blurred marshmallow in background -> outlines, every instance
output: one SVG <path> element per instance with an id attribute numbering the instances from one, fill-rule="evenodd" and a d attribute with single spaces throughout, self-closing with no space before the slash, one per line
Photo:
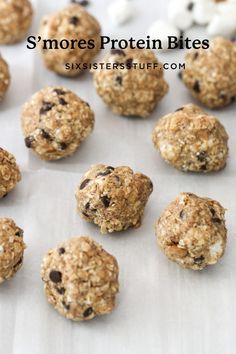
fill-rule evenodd
<path id="1" fill-rule="evenodd" d="M 236 0 L 170 0 L 168 4 L 168 8 L 167 12 L 168 18 L 167 20 L 161 20 L 159 19 L 152 23 L 147 31 L 147 35 L 150 35 L 151 39 L 161 39 L 163 44 L 163 49 L 167 49 L 167 36 L 174 36 L 179 38 L 181 31 L 185 31 L 192 27 L 195 24 L 208 26 L 206 28 L 208 36 L 215 36 L 220 35 L 228 37 L 232 36 L 236 34 Z M 131 20 L 135 16 L 137 15 L 137 6 L 135 0 L 115 0 L 110 3 L 107 10 L 109 18 L 114 25 L 121 25 Z"/>
<path id="2" fill-rule="evenodd" d="M 113 24 L 118 25 L 124 24 L 125 23 L 129 21 L 134 16 L 136 12 L 136 8 L 134 2 L 132 2 L 128 0 L 117 0 L 115 1 L 110 3 L 107 10 L 108 11 L 108 15 Z"/>
<path id="3" fill-rule="evenodd" d="M 212 36 L 221 35 L 226 36 L 230 36 L 235 34 L 236 32 L 236 0 L 228 0 L 228 1 L 220 3 L 217 6 L 217 11 L 207 27 L 207 33 Z"/>
<path id="4" fill-rule="evenodd" d="M 217 3 L 213 0 L 195 0 L 192 13 L 194 22 L 197 24 L 202 25 L 206 25 L 211 21 L 215 14 L 217 10 Z"/>
<path id="5" fill-rule="evenodd" d="M 160 39 L 162 42 L 162 49 L 165 50 L 168 48 L 168 36 L 174 36 L 178 38 L 179 38 L 180 34 L 180 31 L 174 26 L 166 21 L 161 20 L 157 20 L 151 25 L 147 32 L 147 35 L 149 35 L 151 39 Z"/>
<path id="6" fill-rule="evenodd" d="M 168 18 L 172 25 L 181 30 L 184 31 L 191 27 L 195 23 L 199 25 L 207 25 L 207 33 L 212 36 L 221 35 L 226 36 L 230 36 L 236 34 L 236 0 L 191 0 L 170 0 L 168 7 Z"/>
<path id="7" fill-rule="evenodd" d="M 185 31 L 193 25 L 193 19 L 192 12 L 194 5 L 193 1 L 187 0 L 171 0 L 168 5 L 168 19 L 171 21 L 172 25 L 176 26 L 179 30 Z"/>

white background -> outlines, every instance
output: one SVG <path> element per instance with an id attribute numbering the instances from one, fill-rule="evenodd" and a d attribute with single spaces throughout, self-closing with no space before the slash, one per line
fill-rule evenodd
<path id="1" fill-rule="evenodd" d="M 37 52 L 26 49 L 26 42 L 12 46 L 2 46 L 0 50 L 9 63 L 12 77 L 11 87 L 6 98 L 0 107 L 0 145 L 15 155 L 22 171 L 22 181 L 13 192 L 0 202 L 0 215 L 14 218 L 18 225 L 24 229 L 27 248 L 23 267 L 14 279 L 1 285 L 0 292 L 0 352 L 6 354 L 79 354 L 207 354 L 234 353 L 236 320 L 236 197 L 235 193 L 236 153 L 236 105 L 214 112 L 224 124 L 230 136 L 230 155 L 226 169 L 219 173 L 206 175 L 184 174 L 165 164 L 152 146 L 151 133 L 157 119 L 184 104 L 194 101 L 177 77 L 177 71 L 166 71 L 166 77 L 170 85 L 170 90 L 151 117 L 146 120 L 114 116 L 104 105 L 96 93 L 92 83 L 92 77 L 88 72 L 75 79 L 63 79 L 45 69 Z M 39 274 L 42 257 L 48 250 L 63 240 L 76 235 L 89 235 L 99 242 L 111 253 L 117 257 L 120 267 L 120 293 L 117 299 L 117 306 L 113 314 L 82 323 L 75 323 L 61 317 L 47 302 L 43 292 L 43 285 Z M 167 260 L 156 245 L 153 225 L 163 209 L 180 191 L 187 191 L 214 198 L 227 208 L 228 244 L 225 256 L 218 264 L 200 272 L 187 271 Z M 73 90 L 90 103 L 96 114 L 96 126 L 93 133 L 72 157 L 56 162 L 47 163 L 39 160 L 25 148 L 20 126 L 20 113 L 22 104 L 36 91 L 49 84 L 53 85 L 60 84 Z M 154 191 L 146 208 L 142 228 L 102 237 L 96 227 L 81 220 L 75 210 L 74 190 L 84 172 L 94 163 L 106 163 L 110 165 L 127 165 L 150 176 L 154 183 Z M 109 0 L 91 0 L 92 5 L 88 8 L 101 22 L 104 34 L 116 37 L 144 37 L 149 24 L 155 20 L 166 16 L 166 0 L 132 0 L 138 5 L 138 13 L 134 20 L 118 29 L 112 26 L 105 13 Z M 30 34 L 36 33 L 41 17 L 67 4 L 66 0 L 42 1 L 34 2 L 35 8 L 34 24 Z M 160 55 L 162 61 L 182 61 L 184 54 L 182 50 Z M 200 28 L 191 33 L 192 38 L 205 35 Z"/>

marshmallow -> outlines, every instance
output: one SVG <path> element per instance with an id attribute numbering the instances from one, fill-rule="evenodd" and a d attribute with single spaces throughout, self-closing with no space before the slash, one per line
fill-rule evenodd
<path id="1" fill-rule="evenodd" d="M 126 0 L 118 0 L 116 1 L 111 3 L 108 7 L 108 15 L 113 23 L 116 25 L 120 25 L 128 21 L 133 17 L 135 10 L 135 9 L 134 5 L 130 2 Z"/>
<path id="2" fill-rule="evenodd" d="M 180 4 L 179 1 L 173 0 L 168 4 L 168 17 L 172 24 L 176 26 L 179 29 L 183 31 L 187 30 L 189 28 L 193 25 L 193 18 L 192 14 L 191 7 L 189 8 L 190 1 L 186 0 L 181 0 Z"/>
<path id="3" fill-rule="evenodd" d="M 193 18 L 196 23 L 200 25 L 205 25 L 209 23 L 217 12 L 217 5 L 214 1 L 210 0 L 199 0 L 195 2 L 193 9 Z"/>
<path id="4" fill-rule="evenodd" d="M 209 35 L 223 35 L 228 36 L 236 33 L 236 0 L 229 0 L 221 2 L 218 2 L 214 0 L 170 0 L 168 7 L 168 18 L 172 24 L 180 30 L 184 31 L 191 27 L 195 21 L 198 25 L 205 25 L 209 24 L 207 31 Z"/>
<path id="5" fill-rule="evenodd" d="M 212 36 L 218 36 L 216 35 L 226 36 L 230 36 L 236 33 L 236 22 L 235 15 L 229 16 L 224 16 L 221 14 L 216 14 L 210 23 L 207 28 L 207 33 Z"/>
<path id="6" fill-rule="evenodd" d="M 213 36 L 217 35 L 230 36 L 236 33 L 236 0 L 233 1 L 219 4 L 217 7 L 217 13 L 212 19 L 207 28 L 207 32 L 208 34 Z"/>
<path id="7" fill-rule="evenodd" d="M 236 4 L 236 0 L 234 0 L 235 2 L 227 3 L 229 2 L 223 3 L 218 4 L 217 9 L 218 13 L 223 14 L 227 14 L 231 15 L 229 14 L 236 16 Z"/>
<path id="8" fill-rule="evenodd" d="M 169 23 L 165 21 L 161 20 L 157 20 L 151 25 L 147 32 L 147 35 L 149 35 L 151 39 L 159 39 L 163 42 L 162 43 L 163 50 L 166 50 L 168 47 L 168 36 L 174 36 L 178 38 L 179 38 L 180 34 L 180 32 L 176 27 Z"/>

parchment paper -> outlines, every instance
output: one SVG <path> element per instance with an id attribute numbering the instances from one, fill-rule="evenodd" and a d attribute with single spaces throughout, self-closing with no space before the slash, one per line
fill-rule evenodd
<path id="1" fill-rule="evenodd" d="M 149 119 L 145 120 L 114 116 L 95 93 L 91 76 L 87 73 L 76 79 L 65 79 L 57 76 L 45 69 L 37 52 L 26 49 L 26 42 L 12 46 L 1 46 L 1 52 L 10 64 L 12 79 L 11 88 L 0 109 L 1 146 L 15 155 L 23 173 L 22 183 L 0 203 L 0 216 L 12 217 L 24 229 L 27 248 L 23 267 L 13 280 L 3 283 L 0 290 L 0 354 L 7 354 L 91 354 L 233 354 L 235 350 L 236 306 L 236 199 L 235 191 L 236 177 L 236 104 L 215 113 L 224 124 L 230 136 L 230 156 L 226 169 L 219 173 L 207 175 L 185 174 L 174 169 L 164 163 L 152 145 L 151 132 L 158 118 L 193 100 L 177 77 L 177 71 L 166 71 L 166 77 L 170 85 L 170 91 Z M 49 248 L 55 247 L 60 241 L 76 235 L 89 235 L 102 244 L 106 249 L 117 257 L 120 267 L 120 291 L 116 309 L 112 314 L 84 323 L 74 323 L 63 318 L 49 306 L 43 293 L 43 285 L 39 273 L 42 258 Z M 163 209 L 180 191 L 187 191 L 214 198 L 227 208 L 228 245 L 225 257 L 215 266 L 201 272 L 195 272 L 182 269 L 177 265 L 168 261 L 156 245 L 153 224 Z M 96 126 L 94 132 L 71 158 L 49 163 L 40 161 L 25 148 L 20 127 L 20 111 L 22 105 L 34 92 L 49 84 L 61 84 L 73 90 L 90 103 L 96 114 Z M 96 227 L 81 220 L 75 210 L 74 190 L 83 173 L 93 163 L 106 163 L 110 165 L 127 165 L 150 176 L 154 183 L 154 191 L 146 208 L 142 227 L 128 232 L 105 236 L 101 235 Z M 119 28 L 112 26 L 105 13 L 109 0 L 91 1 L 90 11 L 101 21 L 104 34 L 127 39 L 132 35 L 136 38 L 145 36 L 148 25 L 156 19 L 166 17 L 166 1 L 149 0 L 145 2 L 137 0 L 138 12 L 133 21 Z M 47 1 L 34 1 L 36 16 L 30 34 L 35 34 L 41 17 L 67 4 L 67 0 Z M 174 62 L 183 61 L 184 51 L 158 54 L 162 61 Z M 188 33 L 193 37 L 204 37 L 204 29 L 196 28 Z"/>

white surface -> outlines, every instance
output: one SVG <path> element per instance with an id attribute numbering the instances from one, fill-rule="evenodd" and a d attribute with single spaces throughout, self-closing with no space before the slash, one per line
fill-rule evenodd
<path id="1" fill-rule="evenodd" d="M 23 267 L 12 281 L 5 282 L 0 289 L 0 352 L 4 354 L 91 354 L 231 354 L 235 353 L 236 301 L 236 197 L 235 193 L 236 177 L 236 104 L 215 113 L 225 125 L 230 135 L 230 156 L 226 169 L 220 173 L 207 175 L 184 174 L 165 164 L 152 146 L 151 133 L 157 118 L 193 100 L 180 82 L 175 71 L 168 71 L 165 76 L 170 84 L 170 92 L 149 119 L 128 119 L 112 115 L 97 96 L 92 84 L 91 76 L 87 73 L 76 79 L 62 79 L 44 69 L 37 53 L 25 49 L 25 43 L 15 46 L 1 47 L 1 51 L 11 65 L 12 83 L 6 100 L 0 107 L 1 146 L 14 153 L 21 167 L 23 174 L 22 183 L 0 203 L 0 216 L 12 217 L 24 229 L 27 248 Z M 48 249 L 69 237 L 84 234 L 90 235 L 118 258 L 120 269 L 120 291 L 116 309 L 112 314 L 84 323 L 73 323 L 58 315 L 47 302 L 43 292 L 43 285 L 39 275 L 41 259 Z M 217 199 L 227 208 L 228 244 L 226 254 L 219 264 L 201 272 L 184 270 L 167 260 L 157 247 L 154 235 L 153 223 L 165 206 L 181 191 L 188 191 Z M 48 163 L 40 161 L 25 148 L 20 128 L 20 111 L 22 103 L 34 92 L 48 84 L 61 84 L 74 90 L 89 102 L 96 112 L 96 124 L 95 131 L 74 156 L 60 162 Z M 82 174 L 92 164 L 101 162 L 116 165 L 128 165 L 149 175 L 154 182 L 154 191 L 147 206 L 142 228 L 122 233 L 102 237 L 96 227 L 81 220 L 75 211 L 74 190 Z M 91 1 L 90 11 L 96 14 L 103 24 L 104 34 L 141 38 L 149 24 L 159 18 L 165 17 L 165 1 L 137 1 L 139 13 L 135 20 L 117 30 L 104 17 L 104 12 L 109 0 Z M 37 28 L 40 17 L 68 1 L 38 1 L 34 28 Z M 162 60 L 174 61 L 183 57 L 183 51 L 173 52 L 160 55 Z"/>

